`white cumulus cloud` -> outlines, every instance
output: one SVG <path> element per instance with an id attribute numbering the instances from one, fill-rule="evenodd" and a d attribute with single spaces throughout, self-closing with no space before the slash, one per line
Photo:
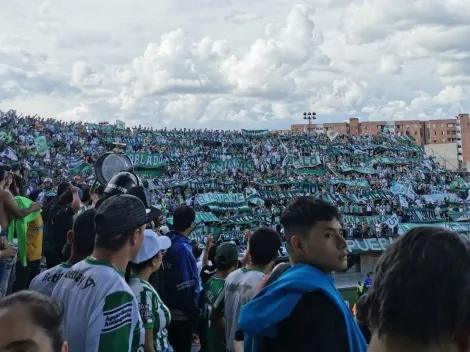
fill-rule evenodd
<path id="1" fill-rule="evenodd" d="M 0 13 L 0 110 L 11 109 L 69 120 L 112 121 L 119 118 L 129 124 L 139 124 L 157 127 L 259 128 L 286 129 L 290 124 L 302 122 L 303 111 L 316 111 L 319 122 L 342 121 L 352 116 L 365 120 L 439 118 L 456 115 L 456 108 L 470 110 L 470 2 L 466 0 L 419 0 L 411 2 L 403 0 L 315 0 L 306 5 L 285 0 L 224 2 L 209 0 L 170 0 L 130 2 L 126 0 L 80 1 L 23 0 L 3 3 Z"/>

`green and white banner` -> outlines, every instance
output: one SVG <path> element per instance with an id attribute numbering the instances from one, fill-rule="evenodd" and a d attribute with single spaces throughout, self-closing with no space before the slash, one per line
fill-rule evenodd
<path id="1" fill-rule="evenodd" d="M 343 172 L 347 172 L 354 171 L 359 173 L 368 174 L 377 174 L 377 172 L 374 168 L 369 166 L 363 167 L 356 167 L 346 166 L 342 165 L 344 166 L 340 166 L 341 171 Z"/>
<path id="2" fill-rule="evenodd" d="M 230 159 L 220 162 L 215 162 L 211 163 L 209 167 L 211 171 L 214 171 L 220 173 L 224 172 L 230 169 L 240 169 L 243 171 L 247 172 L 251 172 L 254 170 L 254 166 L 250 163 L 248 163 L 242 160 L 237 158 L 232 158 L 234 159 Z"/>
<path id="3" fill-rule="evenodd" d="M 131 160 L 134 167 L 151 168 L 160 168 L 166 165 L 165 161 L 162 156 L 153 154 L 144 154 L 136 153 L 134 154 L 127 154 L 127 155 L 130 159 Z"/>
<path id="4" fill-rule="evenodd" d="M 470 221 L 470 211 L 465 211 L 461 212 L 449 212 L 449 215 L 452 220 L 457 222 L 462 221 Z"/>
<path id="5" fill-rule="evenodd" d="M 364 254 L 368 252 L 381 252 L 385 250 L 389 245 L 393 243 L 393 238 L 369 238 L 365 239 L 345 239 L 348 247 L 348 252 L 354 254 Z"/>
<path id="6" fill-rule="evenodd" d="M 321 161 L 319 155 L 317 154 L 318 155 L 310 156 L 302 156 L 298 158 L 293 163 L 293 167 L 297 169 L 314 167 L 320 165 Z"/>
<path id="7" fill-rule="evenodd" d="M 242 129 L 242 133 L 243 135 L 254 136 L 267 136 L 269 132 L 267 129 L 263 130 L 248 130 Z"/>
<path id="8" fill-rule="evenodd" d="M 201 194 L 196 195 L 195 200 L 196 203 L 201 206 L 215 204 L 226 205 L 233 204 L 238 205 L 242 205 L 246 203 L 245 196 L 241 193 L 228 194 L 224 193 L 207 193 Z"/>
<path id="9" fill-rule="evenodd" d="M 346 215 L 342 215 L 343 223 L 360 224 L 363 222 L 367 223 L 369 225 L 374 225 L 384 223 L 388 218 L 389 217 L 383 215 L 369 216 L 362 216 Z"/>
<path id="10" fill-rule="evenodd" d="M 413 223 L 423 223 L 438 222 L 443 220 L 441 216 L 436 215 L 434 210 L 426 209 L 409 209 L 405 212 L 409 215 L 410 219 L 409 221 Z"/>
<path id="11" fill-rule="evenodd" d="M 324 169 L 297 169 L 293 171 L 295 172 L 294 173 L 298 175 L 309 175 L 322 176 L 326 174 L 328 170 Z"/>

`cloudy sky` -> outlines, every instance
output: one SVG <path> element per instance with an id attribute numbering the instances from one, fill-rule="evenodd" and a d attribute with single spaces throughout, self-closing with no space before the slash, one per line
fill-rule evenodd
<path id="1" fill-rule="evenodd" d="M 136 124 L 159 127 L 286 129 L 293 123 L 302 122 L 303 111 L 316 111 L 320 122 L 335 122 L 358 116 L 362 120 L 418 119 L 452 117 L 459 112 L 470 112 L 470 0 L 311 0 L 303 2 L 293 0 L 0 0 L 0 110 L 15 109 L 19 112 L 63 119 L 95 122 L 123 120 L 129 125 Z"/>

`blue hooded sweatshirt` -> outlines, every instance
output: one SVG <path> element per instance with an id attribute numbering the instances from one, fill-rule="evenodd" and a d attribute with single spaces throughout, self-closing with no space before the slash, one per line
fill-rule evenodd
<path id="1" fill-rule="evenodd" d="M 173 321 L 188 321 L 195 324 L 199 315 L 198 303 L 200 290 L 200 280 L 196 262 L 193 254 L 191 245 L 188 239 L 184 236 L 174 231 L 171 231 L 166 234 L 170 239 L 172 243 L 170 247 L 163 258 L 162 274 L 163 280 L 163 287 L 159 290 L 162 299 L 170 310 Z"/>
<path id="2" fill-rule="evenodd" d="M 282 275 L 278 280 L 264 288 L 256 297 L 240 309 L 239 328 L 245 332 L 245 352 L 257 352 L 261 350 L 261 344 L 264 337 L 275 339 L 277 335 L 277 325 L 289 316 L 303 295 L 321 289 L 326 295 L 338 308 L 343 313 L 349 344 L 349 352 L 367 352 L 367 345 L 363 336 L 352 315 L 349 311 L 341 295 L 335 287 L 333 279 L 313 266 L 302 264 L 298 264 Z"/>

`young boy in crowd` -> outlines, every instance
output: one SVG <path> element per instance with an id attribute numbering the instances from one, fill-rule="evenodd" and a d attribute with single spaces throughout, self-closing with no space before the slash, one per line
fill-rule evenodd
<path id="1" fill-rule="evenodd" d="M 225 320 L 220 318 L 211 320 L 210 318 L 218 316 L 211 314 L 215 307 L 219 307 L 224 298 L 225 292 L 225 280 L 229 274 L 236 270 L 238 266 L 238 249 L 236 245 L 227 242 L 220 245 L 217 249 L 214 260 L 215 272 L 213 276 L 208 279 L 204 286 L 203 292 L 204 294 L 203 301 L 204 305 L 203 314 L 203 318 L 205 327 L 203 330 L 206 335 L 204 352 L 226 352 L 225 341 Z"/>
<path id="2" fill-rule="evenodd" d="M 212 321 L 215 322 L 221 318 L 225 319 L 225 339 L 227 351 L 234 352 L 235 333 L 239 330 L 238 321 L 241 307 L 250 301 L 256 293 L 264 275 L 270 272 L 278 256 L 278 251 L 281 245 L 280 236 L 275 230 L 263 227 L 256 230 L 249 239 L 248 250 L 251 260 L 250 264 L 231 273 L 226 279 L 225 284 L 224 300 L 214 307 Z"/>
<path id="3" fill-rule="evenodd" d="M 284 211 L 281 217 L 292 267 L 274 282 L 267 286 L 250 302 L 242 308 L 239 321 L 240 328 L 245 334 L 245 351 L 250 352 L 268 351 L 273 352 L 284 351 L 309 352 L 313 349 L 317 352 L 366 352 L 367 346 L 363 336 L 329 274 L 336 270 L 345 270 L 347 266 L 347 245 L 342 235 L 341 218 L 337 208 L 330 204 L 312 197 L 298 197 Z"/>

